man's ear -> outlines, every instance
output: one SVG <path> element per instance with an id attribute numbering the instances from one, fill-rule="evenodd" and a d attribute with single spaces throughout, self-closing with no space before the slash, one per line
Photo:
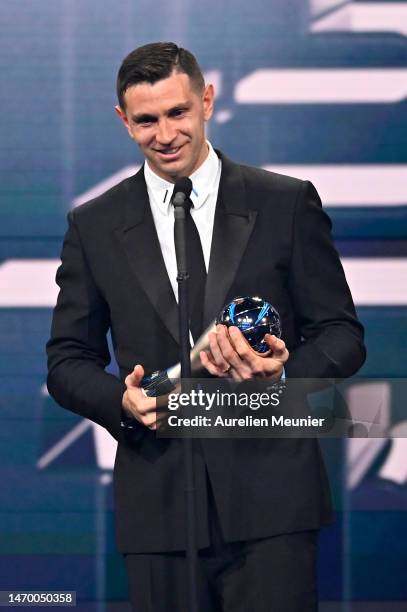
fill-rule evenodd
<path id="1" fill-rule="evenodd" d="M 115 111 L 118 116 L 123 123 L 128 132 L 129 136 L 133 138 L 127 116 L 125 112 L 119 105 L 115 105 Z"/>
<path id="2" fill-rule="evenodd" d="M 203 95 L 203 100 L 204 120 L 207 121 L 211 118 L 214 108 L 214 88 L 212 84 L 208 84 L 205 88 Z"/>

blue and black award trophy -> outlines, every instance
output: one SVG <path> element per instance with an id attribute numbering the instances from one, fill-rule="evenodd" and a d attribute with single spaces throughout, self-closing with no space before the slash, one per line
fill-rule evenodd
<path id="1" fill-rule="evenodd" d="M 202 367 L 200 361 L 200 352 L 208 349 L 208 334 L 215 330 L 217 323 L 228 327 L 234 326 L 238 327 L 252 348 L 263 356 L 267 356 L 269 348 L 264 338 L 266 334 L 271 334 L 281 338 L 281 324 L 280 317 L 277 311 L 271 304 L 259 297 L 254 297 L 237 297 L 224 307 L 214 323 L 210 325 L 197 341 L 190 352 L 191 374 L 195 376 L 202 372 Z M 142 387 L 147 396 L 156 397 L 167 394 L 174 390 L 181 379 L 181 362 L 165 370 L 157 371 L 144 377 L 142 381 Z"/>

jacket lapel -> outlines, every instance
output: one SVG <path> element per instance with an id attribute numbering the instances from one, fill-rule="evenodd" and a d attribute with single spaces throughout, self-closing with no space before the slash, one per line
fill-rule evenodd
<path id="1" fill-rule="evenodd" d="M 205 329 L 219 313 L 225 303 L 225 299 L 235 277 L 243 254 L 245 250 L 256 220 L 257 212 L 248 208 L 245 187 L 240 167 L 218 153 L 222 161 L 222 170 L 215 216 L 210 259 L 205 296 L 203 324 Z"/>
<path id="2" fill-rule="evenodd" d="M 127 195 L 125 202 L 125 221 L 123 226 L 117 230 L 121 241 L 131 266 L 140 284 L 150 300 L 152 305 L 175 340 L 179 343 L 178 320 L 178 308 L 166 269 L 149 203 L 148 195 L 144 177 L 143 167 L 136 175 L 129 180 Z"/>
<path id="3" fill-rule="evenodd" d="M 245 187 L 240 167 L 218 152 L 222 162 L 222 171 L 216 208 L 208 274 L 206 285 L 203 318 L 204 330 L 219 313 L 225 303 L 226 297 L 234 279 L 254 226 L 257 212 L 248 208 Z M 178 306 L 168 277 L 152 215 L 142 168 L 128 183 L 126 199 L 124 203 L 125 213 L 124 224 L 117 231 L 133 271 L 155 310 L 175 340 L 179 344 L 178 315 Z"/>

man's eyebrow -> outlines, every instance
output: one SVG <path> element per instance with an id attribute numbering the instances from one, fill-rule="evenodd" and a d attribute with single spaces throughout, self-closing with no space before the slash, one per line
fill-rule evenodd
<path id="1" fill-rule="evenodd" d="M 179 110 L 181 108 L 188 108 L 191 106 L 191 102 L 186 101 L 184 102 L 180 102 L 179 104 L 175 104 L 166 112 L 170 113 L 175 110 Z"/>
<path id="2" fill-rule="evenodd" d="M 132 115 L 132 121 L 137 124 L 154 122 L 157 121 L 157 116 L 152 114 L 144 113 Z M 175 112 L 182 110 L 188 110 L 191 106 L 190 102 L 186 101 L 175 105 L 166 111 L 165 115 L 170 116 Z"/>
<path id="3" fill-rule="evenodd" d="M 156 116 L 149 114 L 146 113 L 142 114 L 137 114 L 132 116 L 132 121 L 135 123 L 146 123 L 153 122 L 157 120 Z"/>
<path id="4" fill-rule="evenodd" d="M 191 103 L 186 101 L 186 102 L 181 103 L 177 104 L 171 108 L 167 111 L 167 114 L 170 114 L 177 111 L 182 110 L 189 109 L 191 105 Z"/>

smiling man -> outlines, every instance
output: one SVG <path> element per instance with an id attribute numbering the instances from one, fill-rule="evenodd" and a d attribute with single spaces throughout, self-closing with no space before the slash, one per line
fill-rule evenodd
<path id="1" fill-rule="evenodd" d="M 116 107 L 116 111 L 124 123 L 130 136 L 139 146 L 152 171 L 165 180 L 173 183 L 179 176 L 190 176 L 202 165 L 208 154 L 208 145 L 206 144 L 204 122 L 209 120 L 213 111 L 214 90 L 212 85 L 205 86 L 201 73 L 196 69 L 191 71 L 191 76 L 173 69 L 165 79 L 129 85 L 135 78 L 130 66 L 131 56 L 122 65 L 118 80 L 118 92 L 120 105 Z"/>
<path id="2" fill-rule="evenodd" d="M 101 196 L 71 212 L 57 279 L 60 288 L 49 344 L 49 391 L 62 406 L 102 425 L 119 441 L 114 474 L 118 545 L 126 560 L 133 609 L 138 612 L 187 612 L 185 566 L 185 516 L 182 445 L 180 441 L 156 438 L 156 400 L 145 396 L 140 386 L 144 372 L 166 369 L 179 360 L 176 266 L 173 236 L 174 215 L 170 199 L 176 178 L 189 175 L 193 183 L 189 227 L 195 237 L 192 258 L 201 267 L 201 292 L 193 304 L 192 333 L 195 340 L 228 301 L 239 295 L 260 295 L 276 307 L 282 319 L 283 338 L 267 337 L 270 351 L 262 357 L 249 347 L 237 329 L 219 326 L 209 337 L 209 351 L 201 353 L 201 362 L 212 376 L 232 378 L 236 382 L 257 377 L 279 380 L 284 368 L 287 378 L 338 378 L 352 375 L 364 361 L 363 335 L 330 233 L 330 222 L 311 183 L 234 163 L 205 140 L 205 123 L 213 115 L 213 85 L 206 85 L 194 55 L 172 43 L 154 43 L 134 50 L 122 61 L 117 80 L 118 105 L 115 110 L 146 159 L 142 169 Z M 309 612 L 317 610 L 316 547 L 320 527 L 332 520 L 329 487 L 316 439 L 201 439 L 194 444 L 199 570 L 198 588 L 202 612 Z M 110 359 L 106 337 L 110 329 L 121 379 L 104 372 Z M 125 429 L 123 415 L 132 420 L 131 436 Z"/>

